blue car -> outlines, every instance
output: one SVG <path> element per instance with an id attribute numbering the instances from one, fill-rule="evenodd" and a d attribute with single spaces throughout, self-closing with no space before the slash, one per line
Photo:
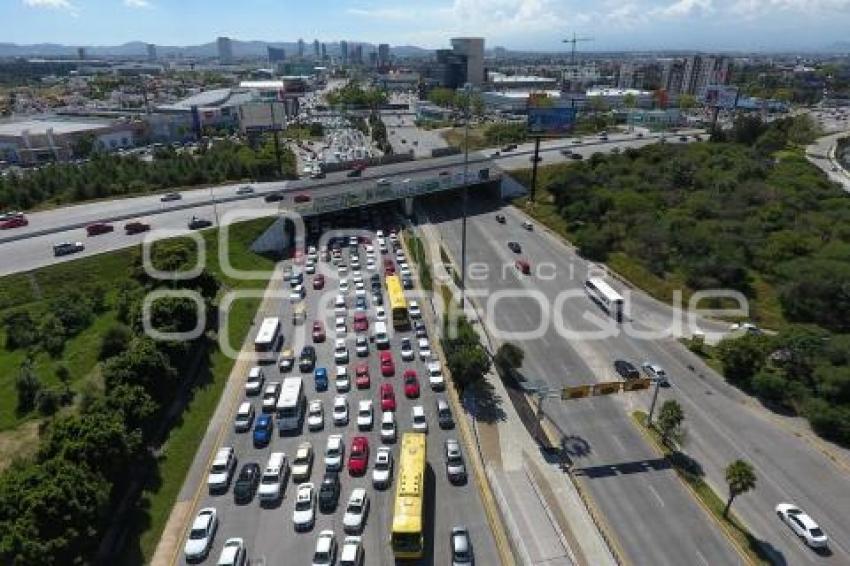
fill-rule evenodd
<path id="1" fill-rule="evenodd" d="M 316 391 L 324 391 L 328 389 L 328 378 L 327 369 L 323 367 L 319 367 L 314 370 L 314 378 Z"/>
<path id="2" fill-rule="evenodd" d="M 253 442 L 255 447 L 262 447 L 268 445 L 271 439 L 273 427 L 272 415 L 264 414 L 259 416 L 255 424 L 253 435 Z"/>
<path id="3" fill-rule="evenodd" d="M 367 310 L 367 302 L 365 297 L 363 296 L 359 296 L 361 297 L 357 297 L 355 307 L 356 310 L 364 311 Z"/>

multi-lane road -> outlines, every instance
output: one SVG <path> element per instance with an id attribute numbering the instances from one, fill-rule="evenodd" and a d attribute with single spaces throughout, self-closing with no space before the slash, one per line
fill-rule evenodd
<path id="1" fill-rule="evenodd" d="M 294 195 L 303 192 L 315 198 L 374 186 L 378 179 L 387 178 L 399 182 L 408 178 L 415 180 L 434 176 L 438 171 L 448 170 L 454 174 L 462 170 L 463 155 L 392 164 L 367 169 L 361 178 L 348 178 L 345 172 L 330 173 L 326 179 L 253 183 L 254 194 L 238 195 L 235 191 L 248 183 L 242 183 L 182 191 L 180 201 L 161 202 L 159 194 L 76 205 L 29 214 L 29 226 L 0 232 L 0 245 L 4 258 L 0 265 L 0 275 L 30 270 L 55 263 L 135 245 L 144 240 L 145 234 L 126 236 L 122 228 L 126 220 L 139 220 L 151 224 L 154 229 L 187 232 L 187 222 L 194 215 L 211 221 L 215 225 L 229 211 L 250 209 L 273 215 L 283 208 L 292 208 Z M 575 144 L 568 140 L 549 141 L 543 144 L 545 163 L 567 160 L 558 151 L 567 146 L 573 151 L 587 156 L 596 151 L 607 151 L 614 147 L 635 147 L 658 141 L 652 137 L 642 138 L 624 134 L 611 136 L 608 142 L 593 140 Z M 527 166 L 533 144 L 524 144 L 513 152 L 491 160 L 489 151 L 476 153 L 470 156 L 472 168 L 495 167 L 502 169 L 513 169 Z M 64 241 L 80 241 L 87 247 L 82 253 L 57 258 L 53 256 L 52 245 Z M 96 222 L 116 220 L 115 232 L 94 237 L 86 237 L 85 225 Z M 286 196 L 283 202 L 266 203 L 263 196 L 282 191 Z"/>
<path id="2" fill-rule="evenodd" d="M 542 381 L 553 389 L 615 378 L 613 360 L 626 359 L 637 366 L 647 360 L 663 366 L 671 377 L 672 387 L 662 390 L 660 401 L 673 397 L 684 407 L 687 429 L 686 451 L 700 463 L 706 478 L 719 494 L 725 494 L 724 466 L 738 457 L 753 462 L 759 482 L 755 491 L 739 497 L 734 508 L 778 564 L 850 564 L 850 460 L 845 452 L 815 438 L 799 421 L 776 416 L 733 387 L 678 343 L 674 336 L 646 340 L 628 333 L 591 339 L 589 333 L 599 329 L 586 316 L 605 316 L 580 290 L 589 265 L 553 235 L 539 228 L 530 232 L 519 227 L 525 216 L 510 207 L 501 210 L 508 218 L 504 226 L 493 219 L 500 202 L 475 202 L 468 226 L 468 260 L 481 275 L 488 265 L 489 277 L 468 278 L 469 288 L 484 293 L 481 304 L 496 291 L 518 292 L 518 296 L 503 298 L 484 320 L 492 335 L 501 329 L 506 339 L 519 343 L 527 352 L 522 372 L 530 381 Z M 624 553 L 634 564 L 733 564 L 741 561 L 715 525 L 642 438 L 627 416 L 633 409 L 647 410 L 648 392 L 613 398 L 594 398 L 570 402 L 546 401 L 545 409 L 567 437 L 577 475 L 596 500 L 623 547 Z M 831 554 L 822 555 L 812 552 L 777 519 L 773 507 L 782 501 L 799 504 L 823 526 L 833 543 Z M 452 205 L 428 207 L 427 218 L 441 232 L 443 245 L 458 259 L 460 255 L 460 222 Z M 631 321 L 636 330 L 658 330 L 669 307 L 656 304 L 651 320 L 643 316 L 654 301 L 637 292 Z M 522 255 L 536 268 L 545 263 L 556 277 L 520 276 L 512 266 L 517 256 L 506 247 L 510 239 L 522 244 Z M 547 321 L 543 335 L 525 340 L 515 334 L 535 328 L 542 320 Z M 565 290 L 577 294 L 555 312 L 554 299 Z M 567 337 L 553 329 L 558 322 L 576 334 Z M 530 299 L 536 292 L 547 308 Z M 621 283 L 612 280 L 613 287 L 623 291 Z"/>
<path id="3" fill-rule="evenodd" d="M 193 504 L 190 518 L 202 507 L 216 507 L 221 525 L 207 563 L 214 563 L 226 539 L 234 536 L 245 539 L 251 564 L 310 564 L 318 533 L 326 529 L 334 530 L 339 545 L 344 537 L 342 519 L 349 495 L 354 488 L 365 487 L 372 504 L 362 536 L 367 565 L 395 564 L 388 541 L 396 483 L 384 490 L 373 489 L 371 478 L 376 450 L 381 445 L 391 446 L 395 459 L 394 480 L 398 472 L 399 443 L 382 444 L 379 433 L 380 407 L 378 389 L 381 383 L 392 383 L 395 392 L 398 435 L 411 429 L 411 406 L 423 405 L 428 419 L 427 538 L 428 555 L 421 564 L 447 564 L 451 527 L 465 524 L 470 530 L 478 564 L 494 565 L 499 563 L 495 542 L 488 526 L 468 459 L 469 482 L 454 486 L 447 481 L 443 452 L 445 439 L 459 437 L 459 430 L 441 430 L 436 419 L 435 401 L 447 394 L 430 390 L 424 361 L 405 362 L 400 358 L 399 345 L 402 336 L 412 336 L 410 332 L 393 335 L 390 343 L 397 371 L 393 377 L 382 377 L 374 344 L 367 358 L 356 357 L 354 349 L 354 332 L 351 326 L 354 309 L 354 289 L 348 292 L 348 342 L 350 361 L 347 365 L 352 381 L 351 390 L 346 393 L 350 412 L 349 425 L 336 427 L 332 418 L 333 401 L 337 393 L 335 385 L 333 298 L 337 293 L 337 270 L 328 263 L 322 263 L 320 269 L 327 281 L 324 291 L 313 291 L 309 274 L 305 277 L 307 322 L 296 326 L 291 323 L 293 306 L 287 299 L 270 301 L 266 310 L 257 314 L 257 322 L 267 315 L 280 317 L 284 327 L 285 347 L 293 347 L 297 357 L 302 344 L 311 344 L 311 325 L 313 320 L 324 319 L 327 339 L 314 345 L 317 351 L 317 367 L 328 368 L 330 385 L 327 391 L 316 392 L 312 372 L 301 374 L 296 366 L 291 374 L 281 374 L 275 365 L 265 366 L 267 380 L 281 380 L 288 375 L 303 375 L 307 400 L 322 399 L 326 420 L 322 431 L 310 432 L 305 424 L 299 435 L 279 436 L 276 431 L 269 447 L 255 449 L 250 433 L 234 433 L 231 420 L 221 424 L 228 429 L 220 445 L 234 447 L 241 464 L 255 461 L 263 468 L 271 452 L 283 450 L 291 461 L 299 444 L 305 441 L 312 443 L 315 455 L 310 481 L 318 487 L 325 471 L 324 452 L 329 434 L 342 434 L 346 447 L 346 464 L 352 437 L 362 434 L 369 438 L 371 452 L 367 475 L 352 478 L 345 467 L 340 473 L 342 488 L 337 509 L 330 513 L 318 512 L 315 526 L 308 532 L 294 532 L 292 517 L 296 485 L 290 478 L 285 485 L 285 495 L 279 506 L 261 509 L 257 498 L 247 505 L 234 503 L 232 490 L 220 495 L 210 495 L 205 492 L 206 475 L 202 472 L 188 478 L 180 499 L 187 499 L 200 490 L 203 494 Z M 371 431 L 359 432 L 356 423 L 357 404 L 360 399 L 373 399 L 375 424 Z M 418 399 L 407 399 L 404 393 L 402 374 L 408 368 L 416 369 L 422 392 Z M 372 385 L 365 389 L 357 389 L 353 384 L 355 365 L 368 362 Z M 238 386 L 235 395 L 250 401 L 260 413 L 260 396 L 246 397 Z M 270 289 L 289 294 L 289 284 L 277 280 Z M 375 322 L 375 306 L 369 302 L 370 329 Z M 363 268 L 366 286 L 372 273 Z M 361 244 L 361 258 L 365 267 L 365 257 Z M 378 253 L 378 267 L 383 262 Z M 224 406 L 232 402 L 223 398 Z M 241 382 L 245 376 L 235 376 Z"/>

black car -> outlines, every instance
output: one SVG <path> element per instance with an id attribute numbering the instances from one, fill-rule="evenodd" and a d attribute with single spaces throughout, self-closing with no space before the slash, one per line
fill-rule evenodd
<path id="1" fill-rule="evenodd" d="M 353 169 L 347 173 L 347 177 L 360 177 L 362 173 L 362 169 Z"/>
<path id="2" fill-rule="evenodd" d="M 313 370 L 316 362 L 316 354 L 315 349 L 312 345 L 307 345 L 302 348 L 299 358 L 299 369 L 303 372 L 309 372 Z"/>
<path id="3" fill-rule="evenodd" d="M 414 286 L 413 281 L 409 276 L 406 276 L 402 278 L 402 284 L 404 289 L 408 290 L 413 289 Z"/>
<path id="4" fill-rule="evenodd" d="M 495 218 L 498 223 L 505 224 L 506 222 L 506 217 L 502 214 L 496 214 Z"/>
<path id="5" fill-rule="evenodd" d="M 578 153 L 572 153 L 570 157 L 574 160 L 582 160 L 584 156 Z"/>
<path id="6" fill-rule="evenodd" d="M 194 216 L 190 220 L 187 227 L 191 230 L 196 230 L 208 227 L 212 225 L 212 221 Z"/>
<path id="7" fill-rule="evenodd" d="M 518 242 L 514 241 L 510 241 L 506 244 L 512 252 L 517 253 L 521 253 L 521 246 Z"/>
<path id="8" fill-rule="evenodd" d="M 261 472 L 260 464 L 254 462 L 244 463 L 240 471 L 233 488 L 234 500 L 238 503 L 249 503 L 254 497 L 259 483 Z"/>
<path id="9" fill-rule="evenodd" d="M 381 293 L 376 293 L 374 294 L 373 295 L 372 302 L 377 306 L 383 306 L 383 297 Z"/>
<path id="10" fill-rule="evenodd" d="M 437 399 L 436 406 L 439 427 L 442 429 L 452 429 L 455 425 L 451 411 L 448 404 L 443 397 Z"/>
<path id="11" fill-rule="evenodd" d="M 416 320 L 413 324 L 416 338 L 427 337 L 427 330 L 425 324 L 420 320 Z"/>
<path id="12" fill-rule="evenodd" d="M 330 512 L 336 509 L 340 493 L 340 485 L 339 474 L 336 472 L 326 472 L 320 486 L 318 495 L 319 509 L 325 512 Z"/>
<path id="13" fill-rule="evenodd" d="M 630 363 L 626 361 L 622 360 L 615 360 L 614 365 L 615 369 L 620 376 L 625 379 L 638 379 L 640 376 L 638 369 Z"/>
<path id="14" fill-rule="evenodd" d="M 380 285 L 380 275 L 376 273 L 375 273 L 370 276 L 370 282 L 371 282 L 373 286 L 377 283 L 379 287 Z"/>
<path id="15" fill-rule="evenodd" d="M 265 202 L 278 202 L 284 200 L 284 195 L 281 193 L 271 193 L 273 194 L 269 194 L 264 197 Z"/>

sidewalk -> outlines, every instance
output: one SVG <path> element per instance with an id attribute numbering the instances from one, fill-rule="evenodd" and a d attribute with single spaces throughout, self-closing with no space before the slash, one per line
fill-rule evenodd
<path id="1" fill-rule="evenodd" d="M 569 476 L 556 465 L 546 461 L 537 443 L 528 432 L 518 414 L 503 383 L 494 370 L 485 377 L 485 383 L 469 389 L 463 399 L 465 414 L 473 430 L 494 494 L 507 527 L 512 546 L 521 563 L 531 565 L 615 565 L 616 561 L 597 528 Z M 440 239 L 428 223 L 417 225 L 417 230 L 425 242 L 438 247 Z M 474 308 L 466 310 L 482 340 L 491 353 L 495 351 L 478 318 Z M 443 306 L 441 301 L 431 300 L 437 320 L 443 319 Z M 431 265 L 435 274 L 442 272 L 442 267 Z"/>

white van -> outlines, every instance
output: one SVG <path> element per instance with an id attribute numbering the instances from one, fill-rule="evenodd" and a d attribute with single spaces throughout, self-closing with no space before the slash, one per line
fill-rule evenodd
<path id="1" fill-rule="evenodd" d="M 386 323 L 382 321 L 377 321 L 374 325 L 373 337 L 376 344 L 377 348 L 381 349 L 385 349 L 389 347 L 389 338 Z"/>
<path id="2" fill-rule="evenodd" d="M 258 495 L 261 502 L 277 502 L 282 496 L 282 487 L 288 473 L 288 465 L 286 457 L 283 452 L 275 452 L 270 454 L 266 467 L 261 477 L 258 489 Z"/>

